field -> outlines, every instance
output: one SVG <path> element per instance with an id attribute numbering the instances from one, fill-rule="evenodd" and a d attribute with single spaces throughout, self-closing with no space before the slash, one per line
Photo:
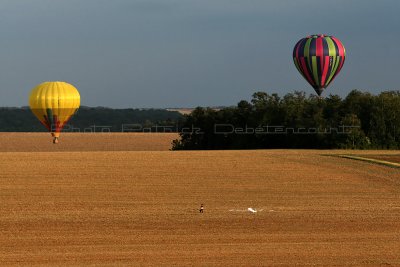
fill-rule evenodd
<path id="1" fill-rule="evenodd" d="M 167 151 L 174 135 L 109 134 L 65 135 L 59 147 L 53 145 L 37 148 L 42 152 L 35 152 L 36 143 L 51 143 L 51 138 L 42 134 L 1 134 L 0 143 L 0 266 L 22 265 L 75 266 L 99 265 L 160 266 L 233 266 L 310 265 L 363 266 L 400 265 L 400 169 L 364 162 L 329 156 L 339 154 L 398 155 L 397 151 L 367 151 L 266 150 L 244 151 Z M 258 209 L 257 213 L 247 212 L 248 207 Z M 205 213 L 199 213 L 200 204 L 204 204 Z"/>
<path id="2" fill-rule="evenodd" d="M 92 152 L 95 151 L 163 151 L 171 149 L 171 141 L 180 137 L 175 133 L 154 133 L 150 134 L 146 133 L 63 133 L 60 138 L 60 143 L 55 146 L 52 142 L 52 136 L 48 133 L 0 133 L 0 152 L 66 152 L 77 151 L 81 152 L 88 151 Z"/>

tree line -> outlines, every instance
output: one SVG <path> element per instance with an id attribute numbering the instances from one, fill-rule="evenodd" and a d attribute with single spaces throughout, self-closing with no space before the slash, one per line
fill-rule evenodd
<path id="1" fill-rule="evenodd" d="M 190 149 L 242 149 L 277 148 L 322 149 L 400 149 L 400 91 L 388 91 L 375 95 L 357 90 L 353 90 L 343 99 L 337 95 L 330 95 L 325 98 L 320 98 L 314 95 L 307 96 L 304 92 L 296 92 L 287 94 L 282 97 L 276 94 L 269 94 L 265 92 L 257 92 L 253 94 L 250 102 L 243 100 L 233 107 L 224 108 L 220 110 L 198 107 L 190 115 L 186 115 L 180 130 L 180 138 L 173 142 L 173 150 Z"/>
<path id="2" fill-rule="evenodd" d="M 179 123 L 184 118 L 179 112 L 173 111 L 168 111 L 164 109 L 115 109 L 100 107 L 81 107 L 68 123 L 65 127 L 64 131 L 69 132 L 100 132 L 104 131 L 117 132 L 125 131 L 130 132 L 177 132 Z M 42 132 L 47 130 L 32 113 L 28 106 L 20 108 L 0 108 L 0 132 Z"/>

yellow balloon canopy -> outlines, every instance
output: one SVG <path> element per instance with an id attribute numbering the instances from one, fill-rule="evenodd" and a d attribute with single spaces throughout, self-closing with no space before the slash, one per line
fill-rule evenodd
<path id="1" fill-rule="evenodd" d="M 29 104 L 32 111 L 39 120 L 51 133 L 54 138 L 53 143 L 58 143 L 58 140 L 60 133 L 64 126 L 76 112 L 80 105 L 80 95 L 77 89 L 69 83 L 57 81 L 55 82 L 45 82 L 33 88 L 29 100 Z"/>

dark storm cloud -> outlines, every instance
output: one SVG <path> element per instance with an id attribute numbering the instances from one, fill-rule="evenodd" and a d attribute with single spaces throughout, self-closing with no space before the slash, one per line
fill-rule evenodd
<path id="1" fill-rule="evenodd" d="M 397 52 L 400 37 L 398 33 L 400 2 L 395 0 L 372 1 L 364 0 L 343 1 L 295 0 L 205 0 L 201 1 L 179 0 L 34 0 L 1 0 L 0 5 L 0 30 L 2 38 L 0 53 L 0 106 L 19 106 L 27 104 L 27 95 L 32 87 L 45 80 L 65 80 L 77 86 L 82 95 L 82 104 L 91 106 L 132 107 L 155 107 L 235 104 L 241 99 L 248 99 L 254 91 L 261 90 L 283 94 L 295 90 L 313 91 L 294 68 L 291 57 L 292 49 L 297 40 L 308 34 L 323 33 L 335 35 L 344 43 L 348 54 L 344 69 L 326 92 L 343 95 L 352 89 L 357 88 L 375 93 L 382 90 L 399 89 L 397 81 L 399 56 Z"/>

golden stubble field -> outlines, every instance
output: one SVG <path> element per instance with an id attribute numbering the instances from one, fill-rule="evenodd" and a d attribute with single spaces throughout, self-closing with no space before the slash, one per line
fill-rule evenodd
<path id="1" fill-rule="evenodd" d="M 379 165 L 329 156 L 344 151 L 274 150 L 240 151 L 92 151 L 88 148 L 83 151 L 39 152 L 0 152 L 0 266 L 20 265 L 79 266 L 97 265 L 158 266 L 229 266 L 314 265 L 359 266 L 400 265 L 400 170 Z M 102 146 L 104 135 L 93 135 Z M 246 211 L 249 206 L 260 211 L 254 214 Z M 198 213 L 199 204 L 204 204 L 205 213 Z M 376 154 L 381 152 L 363 152 L 363 154 Z M 386 155 L 397 153 L 384 151 Z M 134 135 L 128 141 L 134 142 Z"/>
<path id="2" fill-rule="evenodd" d="M 170 149 L 172 140 L 180 138 L 177 133 L 89 133 L 62 133 L 60 139 L 60 143 L 55 146 L 52 142 L 52 136 L 48 133 L 0 133 L 0 152 L 55 152 L 76 151 L 80 152 L 89 151 L 91 152 L 96 151 L 164 151 Z"/>

